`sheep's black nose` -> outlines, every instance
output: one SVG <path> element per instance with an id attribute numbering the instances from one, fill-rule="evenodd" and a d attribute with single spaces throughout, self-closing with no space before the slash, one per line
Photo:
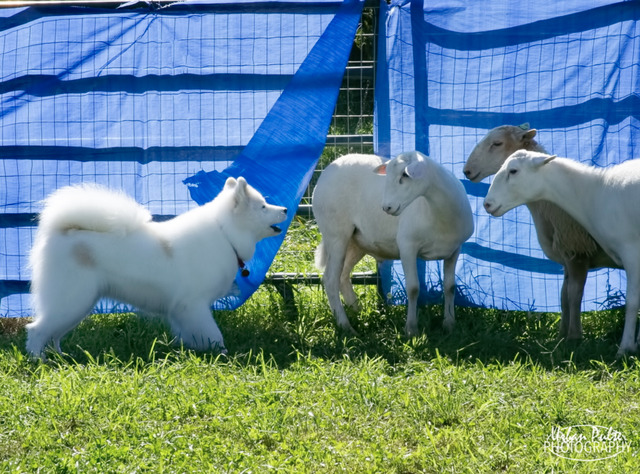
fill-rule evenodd
<path id="1" fill-rule="evenodd" d="M 463 170 L 464 175 L 467 177 L 469 177 L 471 175 L 471 171 L 467 169 Z"/>

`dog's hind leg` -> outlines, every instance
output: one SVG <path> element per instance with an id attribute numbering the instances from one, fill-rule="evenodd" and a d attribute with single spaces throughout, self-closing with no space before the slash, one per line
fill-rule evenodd
<path id="1" fill-rule="evenodd" d="M 74 278 L 70 281 L 59 278 L 52 281 L 48 280 L 37 286 L 32 292 L 36 310 L 35 320 L 26 326 L 27 334 L 26 349 L 33 356 L 42 357 L 46 345 L 51 341 L 56 351 L 60 352 L 60 339 L 81 322 L 92 309 L 97 301 L 98 297 L 97 285 L 93 279 L 89 278 Z"/>
<path id="2" fill-rule="evenodd" d="M 225 347 L 222 334 L 212 315 L 210 307 L 208 303 L 203 303 L 199 304 L 190 304 L 179 309 L 174 309 L 169 316 L 169 321 L 173 334 L 187 347 L 198 350 L 216 350 L 226 354 Z"/>

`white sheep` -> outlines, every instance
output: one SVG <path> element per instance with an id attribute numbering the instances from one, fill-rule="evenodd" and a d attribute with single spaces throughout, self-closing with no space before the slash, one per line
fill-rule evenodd
<path id="1" fill-rule="evenodd" d="M 324 283 L 329 303 L 339 326 L 344 330 L 355 334 L 340 300 L 340 290 L 346 304 L 357 310 L 357 298 L 350 280 L 351 270 L 366 253 L 379 260 L 401 258 L 405 275 L 408 301 L 406 331 L 409 336 L 418 335 L 417 306 L 419 283 L 417 269 L 417 257 L 427 260 L 444 260 L 444 327 L 451 330 L 455 322 L 454 306 L 455 268 L 462 244 L 473 234 L 473 221 L 471 209 L 462 184 L 449 172 L 429 158 L 417 152 L 408 152 L 400 155 L 384 165 L 378 156 L 354 154 L 338 158 L 322 172 L 313 194 L 313 210 L 323 240 L 316 251 L 316 266 L 324 270 Z M 386 179 L 378 175 L 386 173 Z"/>
<path id="2" fill-rule="evenodd" d="M 587 229 L 618 266 L 625 269 L 627 278 L 625 324 L 618 355 L 636 352 L 636 320 L 640 302 L 640 209 L 637 204 L 640 200 L 640 160 L 632 160 L 606 168 L 598 168 L 582 164 L 574 160 L 552 156 L 546 154 L 521 150 L 516 152 L 505 162 L 496 175 L 484 201 L 485 210 L 495 216 L 500 216 L 516 206 L 541 200 L 549 201 L 561 207 Z"/>
<path id="3" fill-rule="evenodd" d="M 534 223 L 541 248 L 547 257 L 563 266 L 564 277 L 561 292 L 561 313 L 560 336 L 570 340 L 580 339 L 582 335 L 581 314 L 581 306 L 588 270 L 603 267 L 618 267 L 602 248 L 581 225 L 561 208 L 547 201 L 536 201 L 527 204 Z M 545 149 L 535 141 L 536 131 L 526 124 L 519 126 L 504 125 L 492 129 L 474 148 L 468 158 L 463 170 L 466 177 L 475 183 L 496 173 L 511 154 L 520 149 L 546 153 Z"/>

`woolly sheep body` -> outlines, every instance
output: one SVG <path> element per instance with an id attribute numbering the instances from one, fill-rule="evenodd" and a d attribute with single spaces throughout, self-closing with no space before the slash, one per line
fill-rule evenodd
<path id="1" fill-rule="evenodd" d="M 499 216 L 516 206 L 543 199 L 561 207 L 582 225 L 596 240 L 616 265 L 625 269 L 627 276 L 625 324 L 618 355 L 637 352 L 636 329 L 637 312 L 640 305 L 640 210 L 637 205 L 640 195 L 640 160 L 632 160 L 607 168 L 597 168 L 564 158 L 557 158 L 545 154 L 520 150 L 513 154 L 503 165 L 496 175 L 485 200 L 485 209 L 492 215 Z"/>
<path id="2" fill-rule="evenodd" d="M 563 266 L 564 276 L 561 293 L 561 315 L 560 336 L 569 339 L 578 339 L 582 338 L 581 305 L 587 276 L 589 269 L 618 266 L 587 231 L 578 222 L 559 206 L 547 201 L 527 202 L 534 224 L 541 248 L 547 257 Z M 476 182 L 496 173 L 511 154 L 518 150 L 525 150 L 546 153 L 545 149 L 535 141 L 536 130 L 528 128 L 528 124 L 523 126 L 504 125 L 492 129 L 474 148 L 468 158 L 464 168 L 464 174 L 472 181 Z"/>
<path id="3" fill-rule="evenodd" d="M 437 175 L 423 178 L 425 182 L 456 182 L 446 193 L 450 199 L 442 198 L 440 189 L 431 189 L 430 194 L 415 195 L 402 204 L 405 208 L 399 216 L 393 216 L 384 211 L 382 205 L 386 179 L 373 172 L 383 164 L 378 156 L 353 154 L 338 158 L 322 172 L 313 194 L 313 211 L 323 239 L 316 251 L 316 265 L 324 271 L 324 283 L 329 303 L 339 326 L 346 331 L 355 333 L 340 300 L 340 291 L 347 306 L 358 309 L 357 299 L 350 280 L 351 270 L 366 253 L 379 260 L 400 258 L 405 272 L 408 302 L 406 332 L 412 336 L 418 333 L 417 314 L 417 301 L 419 289 L 416 261 L 417 257 L 427 260 L 445 259 L 445 327 L 452 328 L 455 320 L 453 301 L 455 265 L 463 242 L 467 240 L 473 231 L 473 221 L 470 207 L 461 183 L 440 166 L 430 167 Z M 443 201 L 445 209 L 433 203 Z M 397 158 L 388 163 L 398 163 Z"/>

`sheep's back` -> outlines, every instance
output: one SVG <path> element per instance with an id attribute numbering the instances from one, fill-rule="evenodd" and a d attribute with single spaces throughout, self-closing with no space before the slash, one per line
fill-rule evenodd
<path id="1" fill-rule="evenodd" d="M 397 228 L 397 218 L 388 215 L 382 209 L 382 197 L 384 189 L 384 176 L 377 175 L 373 170 L 382 163 L 382 159 L 374 155 L 351 154 L 343 156 L 332 163 L 322 172 L 314 190 L 312 202 L 313 212 L 321 232 L 324 234 L 330 227 L 333 232 L 340 232 L 340 228 L 351 235 L 353 227 L 365 233 L 380 233 L 384 228 L 385 237 L 394 236 Z"/>
<path id="2" fill-rule="evenodd" d="M 374 169 L 383 162 L 380 158 L 374 155 L 352 154 L 343 156 L 332 163 L 322 172 L 314 190 L 312 205 L 317 219 L 319 214 L 332 213 L 351 214 L 350 210 L 362 215 L 362 210 L 374 207 L 384 214 L 382 210 L 382 195 L 384 187 L 384 177 L 373 173 Z"/>

